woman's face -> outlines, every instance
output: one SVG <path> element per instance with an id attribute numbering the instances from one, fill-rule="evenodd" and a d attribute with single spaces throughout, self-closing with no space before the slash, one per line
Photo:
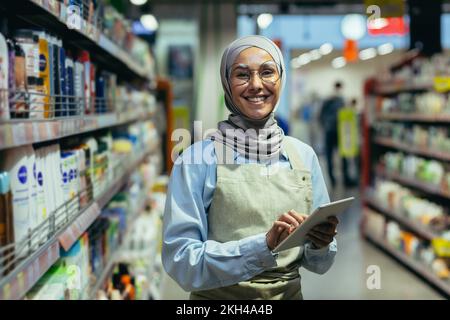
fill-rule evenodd
<path id="1" fill-rule="evenodd" d="M 243 114 L 252 119 L 261 119 L 267 116 L 274 108 L 279 98 L 281 76 L 279 74 L 276 64 L 270 54 L 260 48 L 252 47 L 242 51 L 237 57 L 232 66 L 230 72 L 230 83 L 233 103 L 241 110 Z"/>

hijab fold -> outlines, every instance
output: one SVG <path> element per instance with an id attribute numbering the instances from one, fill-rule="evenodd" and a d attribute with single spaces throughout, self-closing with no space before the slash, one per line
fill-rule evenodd
<path id="1" fill-rule="evenodd" d="M 269 39 L 262 36 L 247 36 L 238 39 L 231 43 L 225 50 L 222 56 L 220 74 L 225 96 L 225 103 L 228 109 L 231 113 L 227 120 L 218 123 L 218 130 L 211 135 L 211 139 L 222 143 L 248 158 L 263 162 L 278 159 L 281 149 L 281 145 L 284 135 L 283 130 L 279 127 L 275 118 L 274 114 L 279 105 L 278 100 L 272 112 L 262 119 L 252 119 L 243 114 L 241 110 L 233 102 L 229 75 L 231 67 L 238 56 L 243 50 L 252 47 L 256 47 L 266 51 L 271 55 L 278 68 L 280 75 L 280 92 L 282 91 L 285 83 L 285 68 L 281 50 Z"/>

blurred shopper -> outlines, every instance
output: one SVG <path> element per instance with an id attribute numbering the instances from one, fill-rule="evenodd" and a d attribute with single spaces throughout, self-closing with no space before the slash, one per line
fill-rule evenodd
<path id="1" fill-rule="evenodd" d="M 345 102 L 342 96 L 342 83 L 338 81 L 334 85 L 334 94 L 329 98 L 325 100 L 321 110 L 319 118 L 325 133 L 325 152 L 327 163 L 328 175 L 333 188 L 336 186 L 336 181 L 334 169 L 334 154 L 338 147 L 338 114 L 340 109 L 344 107 Z M 348 163 L 347 159 L 344 156 L 341 160 L 343 182 L 346 187 L 350 187 L 354 185 L 354 183 L 350 177 Z"/>
<path id="2" fill-rule="evenodd" d="M 185 291 L 191 291 L 191 299 L 302 299 L 300 266 L 322 275 L 332 266 L 337 250 L 335 236 L 338 221 L 336 217 L 330 217 L 329 221 L 312 229 L 308 235 L 309 240 L 305 245 L 276 254 L 272 250 L 305 220 L 308 214 L 321 205 L 330 201 L 317 157 L 311 147 L 294 138 L 284 135 L 274 118 L 285 81 L 285 67 L 281 51 L 271 40 L 261 36 L 247 36 L 230 43 L 223 54 L 220 73 L 227 107 L 231 113 L 227 120 L 219 122 L 217 131 L 207 139 L 195 143 L 180 156 L 174 166 L 169 183 L 164 219 L 164 233 L 162 259 L 165 270 Z"/>

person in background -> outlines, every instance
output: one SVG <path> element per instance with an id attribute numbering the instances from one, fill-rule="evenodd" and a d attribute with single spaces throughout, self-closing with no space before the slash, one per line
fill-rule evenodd
<path id="1" fill-rule="evenodd" d="M 334 94 L 329 98 L 324 101 L 319 117 L 320 122 L 325 132 L 325 152 L 327 163 L 328 175 L 333 188 L 336 186 L 336 180 L 334 172 L 334 165 L 333 163 L 334 153 L 337 149 L 338 145 L 338 112 L 345 105 L 344 99 L 342 96 L 342 83 L 338 80 L 334 85 Z M 349 175 L 349 168 L 347 159 L 343 157 L 341 160 L 343 181 L 346 187 L 352 187 L 354 184 Z"/>

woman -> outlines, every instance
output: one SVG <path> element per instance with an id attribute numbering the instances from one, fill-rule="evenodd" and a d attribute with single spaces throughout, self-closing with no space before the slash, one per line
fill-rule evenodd
<path id="1" fill-rule="evenodd" d="M 230 44 L 223 54 L 221 66 L 221 76 L 227 107 L 231 113 L 227 121 L 219 122 L 218 130 L 207 139 L 193 144 L 176 161 L 170 179 L 164 217 L 163 264 L 166 271 L 184 289 L 191 292 L 191 299 L 302 299 L 299 266 L 320 274 L 327 271 L 332 264 L 336 253 L 336 243 L 335 239 L 337 220 L 334 216 L 329 222 L 316 227 L 309 234 L 309 240 L 305 246 L 275 254 L 271 251 L 318 206 L 330 201 L 317 158 L 312 148 L 296 139 L 285 136 L 275 120 L 274 116 L 285 80 L 285 68 L 281 52 L 273 42 L 263 36 L 247 36 L 239 39 Z"/>

